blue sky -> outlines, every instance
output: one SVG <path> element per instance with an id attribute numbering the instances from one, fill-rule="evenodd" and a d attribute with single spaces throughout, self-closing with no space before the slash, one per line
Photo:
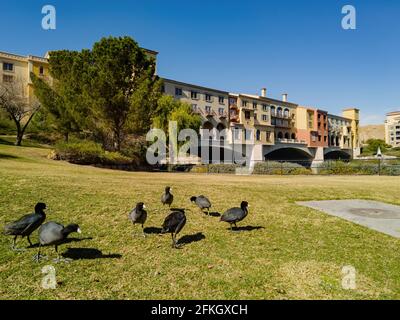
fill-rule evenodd
<path id="1" fill-rule="evenodd" d="M 112 1 L 96 0 L 72 1 L 2 0 L 0 25 L 1 35 L 0 50 L 21 54 L 43 55 L 48 50 L 64 49 L 77 50 L 91 47 L 93 43 L 104 36 L 132 36 L 143 47 L 159 51 L 158 72 L 160 76 L 234 92 L 259 93 L 260 87 L 267 87 L 269 96 L 279 99 L 283 92 L 288 92 L 290 101 L 327 110 L 332 113 L 340 113 L 342 108 L 353 106 L 361 108 L 362 124 L 383 123 L 385 113 L 400 108 L 400 0 L 327 0 L 323 1 L 313 0 L 213 0 L 192 1 L 168 0 L 116 0 Z M 57 11 L 57 30 L 44 31 L 41 27 L 41 7 L 46 4 L 53 4 Z M 341 7 L 351 3 L 357 10 L 357 30 L 343 30 L 341 26 Z"/>

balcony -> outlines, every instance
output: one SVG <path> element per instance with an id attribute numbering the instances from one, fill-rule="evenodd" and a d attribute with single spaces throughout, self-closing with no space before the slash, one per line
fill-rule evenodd
<path id="1" fill-rule="evenodd" d="M 294 118 L 294 113 L 293 115 L 281 113 L 273 112 L 271 112 L 271 117 L 282 119 L 288 119 L 293 120 Z"/>
<path id="2" fill-rule="evenodd" d="M 207 118 L 213 117 L 217 115 L 216 114 L 213 110 L 205 110 L 204 113 Z"/>
<path id="3" fill-rule="evenodd" d="M 303 140 L 293 139 L 287 139 L 281 138 L 277 138 L 276 140 L 275 138 L 275 143 L 288 144 L 307 144 L 307 142 Z"/>
<path id="4" fill-rule="evenodd" d="M 222 120 L 227 118 L 227 114 L 224 110 L 224 112 L 220 112 L 218 113 L 218 117 Z"/>

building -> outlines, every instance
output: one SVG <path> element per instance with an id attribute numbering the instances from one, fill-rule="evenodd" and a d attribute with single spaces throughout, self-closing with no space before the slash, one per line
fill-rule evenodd
<path id="1" fill-rule="evenodd" d="M 202 128 L 214 131 L 221 131 L 229 127 L 229 114 L 228 110 L 229 102 L 229 92 L 219 90 L 181 82 L 164 78 L 163 80 L 164 84 L 163 88 L 164 94 L 170 95 L 176 99 L 191 105 L 193 112 L 199 114 L 202 120 Z"/>
<path id="2" fill-rule="evenodd" d="M 385 127 L 385 142 L 393 147 L 400 147 L 400 111 L 395 111 L 397 112 L 392 112 L 387 114 L 386 116 Z"/>
<path id="3" fill-rule="evenodd" d="M 297 136 L 299 140 L 307 144 L 308 147 L 328 147 L 329 143 L 328 138 L 328 112 L 309 107 L 299 106 L 296 110 L 296 124 Z"/>
<path id="4" fill-rule="evenodd" d="M 33 55 L 24 56 L 2 52 L 0 52 L 0 64 L 1 68 L 0 73 L 0 82 L 9 84 L 12 83 L 20 84 L 23 88 L 23 95 L 29 99 L 33 99 L 34 98 L 32 84 L 30 77 L 31 72 L 40 77 L 45 77 L 49 76 L 48 63 L 48 56 L 43 57 L 31 56 Z"/>
<path id="5" fill-rule="evenodd" d="M 340 117 L 317 108 L 302 106 L 288 101 L 288 94 L 283 94 L 281 100 L 271 98 L 267 96 L 267 91 L 264 87 L 259 95 L 240 93 L 230 93 L 226 91 L 164 78 L 163 92 L 176 99 L 189 104 L 194 112 L 201 116 L 202 124 L 200 130 L 201 141 L 211 142 L 212 147 L 226 148 L 226 144 L 233 150 L 235 146 L 242 146 L 243 153 L 248 145 L 253 146 L 252 157 L 253 161 L 262 161 L 266 159 L 294 160 L 303 159 L 321 159 L 333 157 L 351 157 L 359 153 L 359 110 L 355 108 L 345 109 Z M 24 85 L 24 93 L 29 99 L 34 98 L 30 76 L 30 71 L 41 77 L 49 77 L 48 57 L 24 56 L 0 52 L 1 73 L 0 81 L 8 83 L 20 80 Z M 395 142 L 400 140 L 399 124 L 400 112 L 388 115 L 388 139 Z M 155 60 L 156 64 L 158 52 L 152 50 L 144 49 L 147 54 Z"/>
<path id="6" fill-rule="evenodd" d="M 48 60 L 50 53 L 46 53 L 44 57 L 33 56 L 33 55 L 24 56 L 0 51 L 0 83 L 13 83 L 20 84 L 23 88 L 23 95 L 30 100 L 34 98 L 32 82 L 30 78 L 30 73 L 33 72 L 37 76 L 50 79 Z M 147 55 L 157 61 L 158 52 L 152 50 L 144 49 Z"/>
<path id="7" fill-rule="evenodd" d="M 344 117 L 328 114 L 329 138 L 328 136 L 329 143 L 329 147 L 333 148 L 348 149 L 352 149 L 352 138 L 351 140 L 352 125 L 351 127 L 352 120 Z"/>
<path id="8" fill-rule="evenodd" d="M 287 159 L 298 160 L 332 158 L 349 158 L 359 153 L 359 139 L 358 135 L 359 117 L 359 110 L 354 108 L 343 110 L 342 116 L 332 115 L 326 111 L 311 107 L 300 106 L 292 102 L 287 101 L 288 94 L 282 94 L 282 101 L 267 97 L 265 88 L 261 90 L 261 94 L 257 95 L 242 93 L 229 93 L 224 91 L 168 79 L 164 79 L 164 92 L 183 102 L 190 104 L 193 111 L 200 115 L 202 119 L 201 138 L 205 139 L 204 132 L 209 131 L 213 132 L 206 138 L 209 144 L 215 146 L 223 146 L 222 142 L 228 143 L 229 149 L 242 144 L 243 153 L 246 145 L 254 145 L 254 161 L 262 161 L 266 159 Z"/>

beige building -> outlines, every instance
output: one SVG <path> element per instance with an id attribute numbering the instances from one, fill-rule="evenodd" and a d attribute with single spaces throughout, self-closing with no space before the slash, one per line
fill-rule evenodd
<path id="1" fill-rule="evenodd" d="M 344 109 L 342 113 L 342 117 L 346 118 L 351 120 L 351 132 L 350 130 L 351 137 L 350 135 L 351 141 L 351 145 L 353 149 L 357 149 L 357 153 L 361 152 L 360 151 L 359 130 L 359 120 L 360 118 L 359 113 L 359 109 L 355 108 L 346 108 L 348 109 Z"/>
<path id="2" fill-rule="evenodd" d="M 228 106 L 229 102 L 229 93 L 224 91 L 181 82 L 163 78 L 164 86 L 163 90 L 165 94 L 169 95 L 180 101 L 185 102 L 191 105 L 193 111 L 201 116 L 203 129 L 221 131 L 228 128 L 229 120 Z"/>
<path id="3" fill-rule="evenodd" d="M 270 101 L 266 97 L 253 95 L 231 93 L 229 97 L 230 128 L 233 129 L 234 133 L 235 142 L 247 142 L 252 141 L 256 144 L 274 144 L 275 135 L 274 130 L 274 126 L 271 125 L 271 114 Z"/>
<path id="4" fill-rule="evenodd" d="M 0 52 L 0 83 L 5 83 L 9 84 L 14 83 L 22 86 L 23 90 L 22 94 L 29 99 L 34 99 L 32 84 L 30 77 L 30 73 L 32 72 L 38 76 L 43 77 L 49 76 L 47 55 L 46 57 L 39 57 L 30 55 L 28 56 L 24 56 L 2 52 Z"/>
<path id="5" fill-rule="evenodd" d="M 394 147 L 400 147 L 400 111 L 396 111 L 398 112 L 393 112 L 389 113 L 386 115 L 385 128 L 385 139 L 386 143 Z"/>
<path id="6" fill-rule="evenodd" d="M 328 118 L 329 136 L 328 138 L 330 147 L 335 147 L 343 149 L 353 149 L 352 141 L 352 120 L 344 117 L 328 114 Z M 357 147 L 359 146 L 354 146 Z"/>

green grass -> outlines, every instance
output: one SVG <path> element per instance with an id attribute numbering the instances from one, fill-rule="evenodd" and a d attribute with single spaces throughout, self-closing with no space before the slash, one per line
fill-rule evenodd
<path id="1" fill-rule="evenodd" d="M 99 259 L 79 259 L 67 264 L 44 261 L 38 264 L 31 260 L 37 249 L 16 253 L 10 250 L 10 237 L 0 236 L 0 299 L 276 299 L 400 299 L 400 240 L 295 204 L 296 201 L 327 199 L 372 199 L 400 205 L 398 177 L 318 176 L 250 176 L 156 173 L 131 173 L 80 166 L 46 159 L 49 149 L 0 145 L 0 226 L 30 211 L 36 202 L 43 201 L 48 204 L 48 221 L 53 220 L 65 223 L 78 222 L 83 232 L 79 237 L 88 239 L 60 246 L 60 251 L 65 252 L 69 248 L 91 248 L 100 250 L 106 257 Z M 131 236 L 134 228 L 127 218 L 127 213 L 138 200 L 147 203 L 149 215 L 146 227 L 160 227 L 168 211 L 160 206 L 160 197 L 165 185 L 172 185 L 176 206 L 191 208 L 187 213 L 188 222 L 179 237 L 192 236 L 193 242 L 187 244 L 180 250 L 170 249 L 170 235 L 150 234 L 146 239 Z M 213 211 L 221 212 L 243 200 L 250 201 L 250 214 L 239 226 L 264 227 L 232 234 L 218 218 L 203 216 L 189 201 L 189 196 L 205 193 L 213 202 Z M 342 266 L 353 265 L 357 271 L 357 289 L 348 291 L 341 288 Z M 49 264 L 55 266 L 58 286 L 54 291 L 41 288 L 42 277 L 41 268 Z M 54 258 L 54 248 L 46 248 L 43 253 Z M 19 245 L 27 245 L 25 238 Z M 37 241 L 37 232 L 32 238 Z"/>

